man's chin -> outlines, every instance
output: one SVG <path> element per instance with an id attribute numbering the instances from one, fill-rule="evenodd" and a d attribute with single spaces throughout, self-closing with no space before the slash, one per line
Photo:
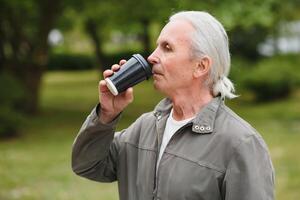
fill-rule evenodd
<path id="1" fill-rule="evenodd" d="M 160 91 L 160 88 L 158 82 L 157 84 L 157 80 L 154 80 L 153 83 L 154 89 Z"/>
<path id="2" fill-rule="evenodd" d="M 161 86 L 161 85 L 154 81 L 153 85 L 155 90 L 157 90 L 159 92 L 164 94 L 165 92 L 165 91 Z"/>

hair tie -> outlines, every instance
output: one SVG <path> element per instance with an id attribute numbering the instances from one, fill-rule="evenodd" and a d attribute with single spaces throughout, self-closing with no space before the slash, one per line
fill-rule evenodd
<path id="1" fill-rule="evenodd" d="M 220 76 L 219 80 L 223 81 L 225 77 L 224 75 L 220 75 Z"/>

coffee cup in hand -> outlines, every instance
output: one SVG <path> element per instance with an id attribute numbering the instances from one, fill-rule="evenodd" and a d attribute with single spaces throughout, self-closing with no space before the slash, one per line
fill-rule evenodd
<path id="1" fill-rule="evenodd" d="M 108 88 L 112 94 L 116 96 L 117 95 L 125 91 L 130 87 L 131 87 L 145 80 L 150 78 L 152 75 L 152 70 L 150 66 L 146 60 L 139 54 L 134 54 L 120 69 L 120 70 L 116 72 L 111 76 L 105 79 Z"/>

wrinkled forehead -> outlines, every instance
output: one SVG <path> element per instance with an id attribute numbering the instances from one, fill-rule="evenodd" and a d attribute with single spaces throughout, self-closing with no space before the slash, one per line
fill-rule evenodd
<path id="1" fill-rule="evenodd" d="M 181 20 L 177 19 L 179 20 L 174 20 L 167 23 L 163 28 L 157 40 L 157 43 L 161 43 L 159 42 L 167 40 L 169 41 L 178 43 L 185 42 L 190 42 L 192 33 L 194 33 L 195 30 L 193 26 L 188 22 L 184 20 Z"/>

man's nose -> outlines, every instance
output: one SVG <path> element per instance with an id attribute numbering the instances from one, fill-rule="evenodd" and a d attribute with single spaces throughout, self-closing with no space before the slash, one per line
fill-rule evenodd
<path id="1" fill-rule="evenodd" d="M 158 63 L 159 60 L 157 54 L 157 49 L 155 49 L 150 55 L 147 59 L 147 61 L 153 65 Z"/>

